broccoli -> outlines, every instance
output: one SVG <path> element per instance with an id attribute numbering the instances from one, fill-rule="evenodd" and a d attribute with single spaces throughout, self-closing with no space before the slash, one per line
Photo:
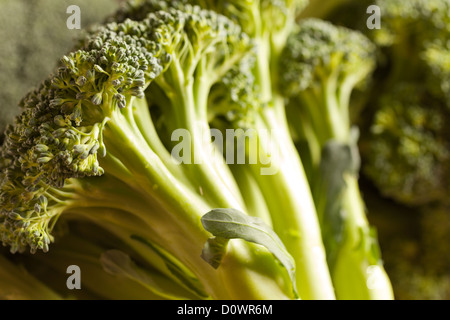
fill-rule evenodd
<path id="1" fill-rule="evenodd" d="M 448 195 L 448 185 L 449 169 L 447 163 L 450 158 L 448 132 L 445 122 L 449 117 L 449 112 L 444 103 L 435 98 L 423 88 L 422 83 L 399 83 L 389 92 L 384 93 L 379 100 L 380 107 L 377 109 L 370 133 L 364 142 L 365 165 L 364 172 L 379 189 L 384 196 L 392 198 L 401 203 L 411 206 L 422 206 L 442 202 Z"/>
<path id="2" fill-rule="evenodd" d="M 87 29 L 60 60 L 54 72 L 20 101 L 20 113 L 0 137 L 0 241 L 10 252 L 1 252 L 0 294 L 7 298 L 80 299 L 205 299 L 320 299 L 393 299 L 392 286 L 384 268 L 376 230 L 369 222 L 359 175 L 361 170 L 386 196 L 410 204 L 441 204 L 447 194 L 447 149 L 445 120 L 450 110 L 447 15 L 443 14 L 448 2 L 413 0 L 409 5 L 379 0 L 385 29 L 360 32 L 341 26 L 349 16 L 339 16 L 349 8 L 362 9 L 367 1 L 265 0 L 130 0 L 99 24 Z M 82 291 L 68 294 L 65 286 L 67 261 L 83 269 Z M 410 71 L 402 59 L 414 47 Z M 356 127 L 370 122 L 370 133 Z M 359 29 L 359 18 L 347 24 Z M 25 269 L 27 286 L 19 279 Z M 415 28 L 400 32 L 410 22 Z M 16 283 L 20 291 L 10 293 Z"/>
<path id="3" fill-rule="evenodd" d="M 351 124 L 351 93 L 369 77 L 375 67 L 375 46 L 361 33 L 314 18 L 300 20 L 296 29 L 289 38 L 281 59 L 280 70 L 282 75 L 281 89 L 289 100 L 288 111 L 290 124 L 299 139 L 304 141 L 303 148 L 299 147 L 310 172 L 309 179 L 317 209 L 333 281 L 338 299 L 366 299 L 370 298 L 387 299 L 392 297 L 391 285 L 383 269 L 376 236 L 366 217 L 366 208 L 358 185 L 359 155 L 357 143 L 358 137 L 357 129 Z M 379 277 L 377 287 L 370 284 L 374 269 Z"/>
<path id="4" fill-rule="evenodd" d="M 2 4 L 2 10 L 0 14 L 0 37 L 9 43 L 0 48 L 0 57 L 2 72 L 0 76 L 4 86 L 0 93 L 0 104 L 5 107 L 0 110 L 0 131 L 3 131 L 8 123 L 12 122 L 19 109 L 9 107 L 17 104 L 24 95 L 49 73 L 54 69 L 57 60 L 71 48 L 76 37 L 80 36 L 85 27 L 95 22 L 99 22 L 119 7 L 119 1 L 111 0 L 101 0 L 93 3 L 85 0 L 64 0 L 57 3 L 51 0 L 30 1 L 26 0 L 4 0 Z M 66 10 L 69 5 L 78 5 L 82 12 L 81 30 L 65 28 L 67 16 Z M 25 68 L 24 65 L 34 65 L 30 68 Z M 65 27 L 55 28 L 56 25 Z"/>
<path id="5" fill-rule="evenodd" d="M 188 291 L 197 298 L 235 299 L 296 298 L 295 286 L 271 251 L 259 249 L 259 245 L 244 241 L 221 241 L 222 248 L 211 247 L 214 243 L 209 240 L 206 253 L 222 249 L 220 268 L 212 268 L 200 254 L 211 234 L 202 226 L 201 217 L 216 208 L 232 208 L 246 213 L 246 209 L 225 163 L 207 158 L 210 145 L 194 131 L 196 125 L 207 126 L 206 104 L 209 88 L 252 48 L 252 41 L 233 21 L 212 11 L 189 5 L 149 13 L 142 21 L 127 20 L 105 24 L 93 31 L 79 44 L 77 49 L 62 58 L 59 69 L 21 101 L 22 112 L 8 128 L 1 151 L 0 202 L 1 211 L 0 230 L 1 240 L 12 252 L 47 251 L 55 239 L 52 233 L 58 221 L 75 217 L 88 220 L 106 230 L 139 253 L 140 258 L 151 264 L 157 252 L 170 279 L 181 284 L 182 292 Z M 192 147 L 203 161 L 201 165 L 176 165 L 156 128 L 149 105 L 154 104 L 169 116 L 164 118 L 167 128 L 186 128 L 192 136 Z"/>

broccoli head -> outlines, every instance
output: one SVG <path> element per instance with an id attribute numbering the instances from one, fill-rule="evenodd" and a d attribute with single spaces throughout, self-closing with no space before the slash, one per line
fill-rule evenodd
<path id="1" fill-rule="evenodd" d="M 424 90 L 422 84 L 406 83 L 398 85 L 389 92 L 384 93 L 380 99 L 379 104 L 368 140 L 365 160 L 366 164 L 364 171 L 378 187 L 383 194 L 405 204 L 412 205 L 420 205 L 429 204 L 443 200 L 448 192 L 448 162 L 450 154 L 447 127 L 445 122 L 449 115 L 448 110 L 442 102 L 434 98 Z"/>

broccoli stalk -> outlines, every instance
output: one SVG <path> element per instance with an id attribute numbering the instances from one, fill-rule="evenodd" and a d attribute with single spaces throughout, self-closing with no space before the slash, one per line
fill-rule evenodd
<path id="1" fill-rule="evenodd" d="M 189 131 L 191 156 L 186 167 L 190 174 L 191 180 L 200 179 L 199 189 L 201 188 L 205 197 L 219 197 L 215 203 L 220 207 L 233 207 L 246 211 L 236 183 L 222 158 L 212 157 L 215 151 L 211 142 L 210 130 L 208 122 L 207 103 L 210 89 L 224 74 L 252 48 L 252 44 L 246 35 L 242 33 L 239 26 L 232 24 L 224 17 L 197 7 L 186 5 L 186 10 L 192 10 L 192 19 L 187 26 L 185 36 L 180 37 L 177 30 L 170 30 L 173 38 L 162 48 L 171 54 L 172 61 L 166 72 L 155 80 L 155 84 L 164 92 L 169 104 L 156 98 L 154 102 L 161 110 L 162 114 L 167 118 L 175 119 L 167 128 L 170 133 L 180 128 Z M 203 21 L 208 21 L 212 27 L 206 29 Z M 163 23 L 161 31 L 156 31 L 163 33 L 168 23 Z M 170 150 L 175 146 L 171 145 Z"/>
<path id="2" fill-rule="evenodd" d="M 123 229 L 129 230 L 129 226 L 108 224 L 107 230 L 101 225 L 96 226 L 97 221 L 88 216 L 95 214 L 100 215 L 106 222 L 115 216 L 127 215 L 127 213 L 119 210 L 104 208 L 96 208 L 83 211 L 85 218 L 80 218 L 79 214 L 73 215 L 68 211 L 65 232 L 61 234 L 57 242 L 48 253 L 40 253 L 22 258 L 24 265 L 30 265 L 37 261 L 41 266 L 42 271 L 38 274 L 41 278 L 46 277 L 54 281 L 50 284 L 54 286 L 65 282 L 67 275 L 65 271 L 68 261 L 72 264 L 80 267 L 82 272 L 81 283 L 82 292 L 105 299 L 136 299 L 154 300 L 205 299 L 205 292 L 197 291 L 195 286 L 176 277 L 170 270 L 173 265 L 166 263 L 163 257 L 166 253 L 160 247 L 154 246 L 151 251 L 143 242 L 141 247 L 132 242 L 131 237 L 128 245 L 121 240 Z M 48 275 L 55 272 L 56 276 Z M 121 290 L 116 290 L 118 285 Z M 64 293 L 63 287 L 60 291 Z"/>
<path id="3" fill-rule="evenodd" d="M 219 174 L 205 156 L 205 164 L 193 167 L 179 167 L 170 162 L 168 152 L 144 102 L 146 92 L 151 95 L 153 86 L 161 86 L 173 104 L 159 106 L 177 114 L 167 125 L 172 128 L 181 125 L 193 134 L 195 118 L 204 123 L 202 101 L 210 83 L 203 78 L 216 70 L 219 77 L 248 49 L 248 39 L 233 22 L 213 12 L 187 6 L 182 10 L 174 9 L 153 13 L 143 20 L 107 24 L 89 35 L 77 50 L 64 57 L 58 72 L 25 98 L 22 104 L 23 112 L 9 128 L 2 149 L 0 196 L 1 218 L 0 231 L 2 242 L 15 252 L 47 250 L 53 240 L 52 231 L 57 221 L 67 216 L 88 217 L 133 248 L 139 246 L 140 256 L 151 264 L 155 248 L 161 248 L 164 263 L 176 266 L 170 269 L 173 278 L 202 293 L 201 298 L 240 299 L 295 298 L 286 273 L 270 252 L 243 241 L 230 241 L 221 266 L 217 269 L 212 268 L 199 256 L 210 235 L 201 225 L 200 218 L 212 209 L 223 207 L 246 211 L 229 184 L 231 174 L 224 180 L 216 179 Z M 203 154 L 199 138 L 195 135 L 192 146 Z M 187 80 L 200 74 L 198 85 Z"/>
<path id="4" fill-rule="evenodd" d="M 281 59 L 280 72 L 283 76 L 281 86 L 289 101 L 288 113 L 291 126 L 298 136 L 303 138 L 307 146 L 310 157 L 307 161 L 311 168 L 310 181 L 318 213 L 332 277 L 338 299 L 392 299 L 391 286 L 382 266 L 376 237 L 367 220 L 365 207 L 358 185 L 359 159 L 357 144 L 358 136 L 350 121 L 350 100 L 352 91 L 374 70 L 374 45 L 363 35 L 355 31 L 335 26 L 328 22 L 312 18 L 303 20 L 299 23 L 296 31 L 291 34 Z"/>

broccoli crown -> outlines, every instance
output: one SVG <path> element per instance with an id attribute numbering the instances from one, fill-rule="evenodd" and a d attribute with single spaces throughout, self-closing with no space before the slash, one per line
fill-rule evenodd
<path id="1" fill-rule="evenodd" d="M 405 204 L 412 205 L 423 205 L 443 200 L 448 190 L 448 181 L 449 173 L 447 164 L 450 156 L 448 138 L 448 129 L 445 122 L 449 115 L 448 111 L 440 101 L 433 98 L 424 90 L 422 84 L 405 83 L 398 85 L 389 92 L 384 93 L 379 101 L 379 107 L 376 112 L 369 139 L 368 150 L 366 150 L 364 171 L 385 195 Z"/>
<path id="2" fill-rule="evenodd" d="M 443 196 L 448 190 L 446 184 L 448 175 L 446 162 L 448 158 L 448 146 L 445 123 L 448 118 L 449 76 L 448 41 L 450 33 L 450 1 L 445 0 L 431 1 L 416 0 L 412 1 L 389 1 L 379 0 L 376 4 L 382 8 L 382 28 L 368 33 L 379 46 L 383 65 L 378 74 L 377 85 L 373 85 L 371 106 L 368 112 L 374 114 L 367 118 L 372 119 L 372 129 L 367 141 L 367 146 L 362 149 L 366 159 L 364 170 L 384 194 L 408 205 L 421 205 L 443 200 Z"/>
<path id="3" fill-rule="evenodd" d="M 289 97 L 294 96 L 307 89 L 312 89 L 332 78 L 338 83 L 343 83 L 351 79 L 356 83 L 364 79 L 375 66 L 374 54 L 375 50 L 374 44 L 360 32 L 333 25 L 329 22 L 313 18 L 301 20 L 296 31 L 291 34 L 281 59 L 282 81 L 280 87 L 284 94 Z"/>

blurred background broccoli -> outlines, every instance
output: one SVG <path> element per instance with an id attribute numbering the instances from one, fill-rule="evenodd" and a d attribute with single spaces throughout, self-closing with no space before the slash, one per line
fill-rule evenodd
<path id="1" fill-rule="evenodd" d="M 405 300 L 450 300 L 450 212 L 449 199 L 450 173 L 449 169 L 450 146 L 449 123 L 450 117 L 450 0 L 311 0 L 302 17 L 315 17 L 330 21 L 335 24 L 358 30 L 367 35 L 378 46 L 378 65 L 370 85 L 363 91 L 352 97 L 353 114 L 359 115 L 354 120 L 362 132 L 359 144 L 362 160 L 362 170 L 360 182 L 371 223 L 377 227 L 385 267 L 393 283 L 396 299 Z M 366 10 L 371 4 L 381 7 L 381 28 L 370 30 L 366 24 L 369 15 Z"/>

